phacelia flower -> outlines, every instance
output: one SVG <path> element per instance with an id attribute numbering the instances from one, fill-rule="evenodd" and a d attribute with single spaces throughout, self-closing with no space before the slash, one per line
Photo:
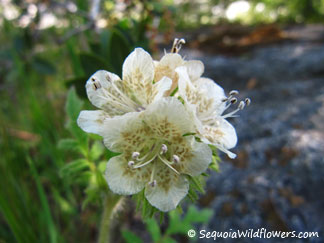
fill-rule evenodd
<path id="1" fill-rule="evenodd" d="M 212 80 L 207 78 L 200 78 L 192 82 L 188 74 L 187 67 L 182 66 L 177 68 L 176 71 L 179 77 L 178 85 L 179 91 L 178 90 L 179 95 L 183 100 L 188 110 L 191 111 L 192 118 L 195 122 L 197 131 L 197 135 L 204 143 L 214 145 L 220 150 L 226 153 L 230 158 L 234 158 L 237 156 L 229 150 L 235 146 L 237 142 L 237 137 L 235 129 L 225 118 L 234 117 L 236 112 L 243 109 L 245 106 L 251 104 L 249 99 L 240 102 L 237 109 L 227 114 L 223 114 L 226 109 L 232 104 L 237 103 L 237 98 L 233 97 L 239 92 L 235 91 L 230 92 L 230 96 L 226 97 L 224 90 Z"/>
<path id="2" fill-rule="evenodd" d="M 122 71 L 122 81 L 117 75 L 107 71 L 102 70 L 98 71 L 90 77 L 86 84 L 87 95 L 92 104 L 105 112 L 105 114 L 112 117 L 116 115 L 120 115 L 134 111 L 141 111 L 149 104 L 163 97 L 166 91 L 170 89 L 172 82 L 168 77 L 161 77 L 157 80 L 154 79 L 155 74 L 153 60 L 149 54 L 141 48 L 136 48 L 126 59 L 123 64 Z"/>
<path id="3" fill-rule="evenodd" d="M 172 81 L 172 85 L 170 89 L 167 93 L 169 95 L 177 88 L 178 84 L 178 73 L 176 72 L 176 68 L 182 66 L 186 66 L 187 68 L 188 74 L 191 80 L 197 80 L 201 76 L 204 71 L 204 66 L 202 62 L 198 60 L 193 60 L 187 61 L 183 59 L 181 55 L 177 54 L 181 48 L 181 45 L 185 43 L 184 39 L 175 39 L 173 45 L 171 49 L 171 53 L 167 53 L 162 57 L 160 61 L 154 61 L 155 69 L 155 79 L 156 81 L 160 80 L 164 77 L 169 77 Z"/>
<path id="4" fill-rule="evenodd" d="M 189 188 L 188 176 L 197 176 L 206 170 L 209 164 L 212 160 L 212 152 L 208 145 L 196 141 L 193 135 L 187 135 L 194 131 L 194 125 L 188 112 L 180 101 L 174 97 L 166 97 L 154 102 L 147 106 L 144 112 L 131 112 L 124 115 L 111 118 L 100 119 L 100 113 L 96 118 L 90 117 L 87 119 L 78 119 L 78 124 L 83 130 L 101 135 L 104 139 L 104 144 L 111 150 L 122 154 L 110 159 L 108 163 L 105 177 L 111 190 L 118 194 L 127 195 L 136 194 L 144 189 L 144 193 L 149 203 L 164 212 L 169 211 L 176 208 L 180 201 L 187 195 Z M 101 121 L 97 123 L 97 118 Z"/>

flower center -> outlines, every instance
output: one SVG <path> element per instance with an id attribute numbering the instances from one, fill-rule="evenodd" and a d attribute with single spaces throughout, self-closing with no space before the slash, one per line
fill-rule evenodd
<path id="1" fill-rule="evenodd" d="M 159 161 L 166 165 L 170 170 L 179 175 L 180 173 L 173 166 L 181 163 L 180 159 L 178 155 L 172 153 L 172 149 L 164 143 L 160 141 L 155 141 L 153 144 L 145 148 L 140 151 L 136 151 L 132 153 L 132 160 L 128 161 L 128 166 L 133 169 L 138 169 L 153 163 L 153 167 L 149 183 L 150 186 L 154 187 L 157 185 L 157 181 L 155 179 L 155 162 Z"/>

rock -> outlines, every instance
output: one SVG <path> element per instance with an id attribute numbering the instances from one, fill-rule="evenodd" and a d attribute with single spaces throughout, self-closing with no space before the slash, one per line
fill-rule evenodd
<path id="1" fill-rule="evenodd" d="M 240 117 L 231 120 L 237 130 L 239 141 L 237 147 L 231 150 L 239 155 L 237 159 L 229 163 L 227 158 L 222 154 L 223 161 L 220 165 L 221 172 L 212 175 L 207 184 L 207 190 L 214 197 L 209 197 L 208 205 L 214 209 L 214 217 L 205 230 L 226 231 L 265 228 L 269 231 L 274 230 L 305 232 L 317 231 L 323 237 L 324 199 L 323 187 L 324 181 L 324 45 L 318 45 L 319 39 L 324 37 L 324 28 L 315 27 L 318 33 L 314 34 L 314 26 L 299 26 L 286 30 L 299 35 L 294 42 L 255 48 L 252 52 L 238 57 L 212 56 L 197 51 L 183 50 L 183 54 L 189 59 L 200 59 L 205 63 L 206 69 L 204 75 L 213 79 L 227 90 L 240 89 L 241 98 L 250 97 L 253 103 L 240 113 Z M 313 237 L 306 240 L 294 238 L 283 239 L 277 238 L 269 238 L 266 242 L 323 242 L 323 238 Z M 264 239 L 251 238 L 237 239 L 219 239 L 219 242 L 264 242 Z M 312 37 L 304 36 L 308 33 L 313 33 Z M 212 242 L 206 239 L 198 242 Z"/>

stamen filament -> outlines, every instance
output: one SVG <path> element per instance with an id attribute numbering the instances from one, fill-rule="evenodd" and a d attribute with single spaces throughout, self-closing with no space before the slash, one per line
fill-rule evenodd
<path id="1" fill-rule="evenodd" d="M 214 145 L 221 151 L 227 154 L 229 158 L 233 159 L 236 158 L 236 154 L 233 153 L 227 149 L 223 146 L 219 144 Z"/>
<path id="2" fill-rule="evenodd" d="M 153 144 L 153 145 L 148 153 L 146 153 L 143 157 L 135 159 L 138 161 L 142 161 L 146 159 L 153 151 L 156 145 L 157 144 Z"/>
<path id="3" fill-rule="evenodd" d="M 180 173 L 169 164 L 170 162 L 166 160 L 162 157 L 159 155 L 158 154 L 159 159 L 172 170 L 177 174 L 179 175 Z"/>
<path id="4" fill-rule="evenodd" d="M 142 164 L 137 165 L 133 167 L 133 168 L 137 169 L 135 168 L 140 168 L 152 162 L 158 155 L 159 154 L 156 154 L 153 156 L 154 157 Z"/>
<path id="5" fill-rule="evenodd" d="M 237 109 L 229 113 L 222 116 L 224 119 L 229 117 L 233 117 L 234 114 L 241 110 L 242 109 L 238 109 L 237 107 Z"/>
<path id="6" fill-rule="evenodd" d="M 153 168 L 151 173 L 150 182 L 153 182 L 154 180 L 155 171 L 155 167 L 156 167 L 154 163 Z"/>

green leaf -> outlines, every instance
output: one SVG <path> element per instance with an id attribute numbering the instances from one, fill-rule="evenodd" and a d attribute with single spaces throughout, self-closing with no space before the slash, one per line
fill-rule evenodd
<path id="1" fill-rule="evenodd" d="M 217 161 L 217 157 L 213 155 L 212 158 L 212 162 L 209 166 L 209 168 L 217 172 L 221 171 L 219 169 L 219 165 Z"/>
<path id="2" fill-rule="evenodd" d="M 113 157 L 120 155 L 120 153 L 114 152 L 107 149 L 105 149 L 106 155 L 105 153 L 105 158 L 108 158 L 108 160 L 112 158 Z"/>
<path id="3" fill-rule="evenodd" d="M 168 235 L 172 234 L 185 232 L 188 228 L 188 225 L 185 225 L 181 222 L 179 213 L 175 210 L 174 210 L 169 213 L 169 226 L 166 231 L 167 236 Z"/>
<path id="4" fill-rule="evenodd" d="M 170 237 L 163 237 L 160 242 L 163 243 L 176 243 L 178 242 Z"/>
<path id="5" fill-rule="evenodd" d="M 191 179 L 189 179 L 191 184 L 193 187 L 193 188 L 202 193 L 204 193 L 205 192 L 202 185 L 201 186 L 201 182 L 200 182 L 198 177 L 188 177 Z"/>
<path id="6" fill-rule="evenodd" d="M 99 159 L 103 154 L 105 149 L 101 141 L 95 141 L 92 145 L 90 151 L 90 161 L 95 161 Z"/>
<path id="7" fill-rule="evenodd" d="M 87 207 L 89 203 L 93 203 L 101 199 L 100 189 L 96 186 L 91 185 L 85 190 L 86 196 L 85 200 L 83 200 L 81 208 L 83 210 Z"/>
<path id="8" fill-rule="evenodd" d="M 169 225 L 169 226 L 166 231 L 166 234 L 169 235 L 178 233 L 183 234 L 187 234 L 188 229 L 194 228 L 193 223 L 204 223 L 208 222 L 214 211 L 206 209 L 200 211 L 195 208 L 194 206 L 190 206 L 183 220 L 181 220 L 180 215 L 176 210 L 170 212 L 169 215 L 170 220 Z"/>
<path id="9" fill-rule="evenodd" d="M 85 171 L 81 173 L 78 173 L 76 179 L 75 177 L 75 182 L 76 184 L 79 183 L 83 185 L 85 185 L 89 184 L 89 182 L 93 176 L 93 172 L 89 171 Z"/>
<path id="10" fill-rule="evenodd" d="M 212 215 L 213 215 L 213 211 L 208 209 L 200 210 L 200 211 L 195 207 L 191 205 L 189 208 L 187 213 L 184 219 L 184 222 L 191 225 L 191 223 L 207 223 Z"/>
<path id="11" fill-rule="evenodd" d="M 198 199 L 199 198 L 195 190 L 191 187 L 190 187 L 187 195 L 192 202 L 196 202 Z"/>
<path id="12" fill-rule="evenodd" d="M 103 190 L 108 190 L 107 182 L 106 181 L 102 173 L 100 172 L 102 171 L 96 170 L 95 174 L 96 176 L 96 181 L 99 188 Z"/>
<path id="13" fill-rule="evenodd" d="M 105 172 L 107 164 L 107 161 L 103 161 L 99 162 L 97 167 L 100 172 L 103 173 Z"/>
<path id="14" fill-rule="evenodd" d="M 83 102 L 77 95 L 74 87 L 71 87 L 69 91 L 67 96 L 66 107 L 66 112 L 71 120 L 76 121 L 83 105 Z"/>
<path id="15" fill-rule="evenodd" d="M 77 41 L 74 39 L 72 38 L 68 40 L 66 45 L 68 53 L 69 53 L 71 62 L 72 62 L 72 68 L 74 72 L 74 75 L 78 77 L 83 76 L 85 75 L 84 71 L 83 71 L 79 56 L 78 55 L 76 50 L 77 48 Z"/>
<path id="16" fill-rule="evenodd" d="M 61 139 L 58 144 L 58 148 L 62 150 L 69 151 L 73 151 L 80 152 L 80 147 L 78 141 L 75 141 L 77 140 L 70 138 L 66 138 L 68 139 Z"/>
<path id="17" fill-rule="evenodd" d="M 111 34 L 110 45 L 110 59 L 116 74 L 120 75 L 121 77 L 122 71 L 122 66 L 125 59 L 129 54 L 132 50 L 132 48 L 128 41 L 125 37 L 122 32 L 116 29 L 114 29 Z"/>
<path id="18" fill-rule="evenodd" d="M 41 57 L 37 57 L 37 56 L 33 58 L 32 66 L 39 74 L 50 75 L 54 74 L 56 71 L 56 70 L 53 64 L 48 61 L 47 59 Z"/>
<path id="19" fill-rule="evenodd" d="M 60 173 L 63 177 L 68 176 L 75 174 L 78 174 L 82 171 L 89 168 L 90 164 L 87 160 L 83 159 L 78 159 L 73 161 L 69 163 L 68 163 L 61 168 Z"/>
<path id="20" fill-rule="evenodd" d="M 122 236 L 126 243 L 143 243 L 143 242 L 138 236 L 131 232 L 127 230 L 122 230 Z"/>
<path id="21" fill-rule="evenodd" d="M 30 167 L 32 175 L 35 181 L 38 194 L 39 195 L 42 207 L 42 211 L 44 214 L 48 228 L 48 230 L 50 237 L 50 242 L 55 243 L 53 242 L 57 242 L 58 234 L 52 217 L 50 207 L 43 187 L 40 180 L 38 173 L 36 169 L 33 161 L 29 158 L 27 158 L 28 163 Z"/>
<path id="22" fill-rule="evenodd" d="M 108 60 L 110 57 L 110 46 L 111 32 L 108 30 L 103 30 L 100 36 L 100 47 L 101 49 L 100 53 L 103 58 Z"/>
<path id="23" fill-rule="evenodd" d="M 84 71 L 87 77 L 88 76 L 89 77 L 98 70 L 110 70 L 111 68 L 109 64 L 106 60 L 99 56 L 92 53 L 80 53 L 79 56 Z"/>
<path id="24" fill-rule="evenodd" d="M 86 81 L 87 81 L 89 77 L 87 76 L 77 76 L 77 77 L 70 79 L 64 81 L 65 85 L 65 86 L 69 88 L 74 86 L 76 90 L 78 96 L 82 97 L 83 98 L 87 98 L 87 95 L 85 87 Z"/>
<path id="25" fill-rule="evenodd" d="M 66 125 L 66 127 L 77 140 L 82 151 L 81 151 L 84 156 L 87 157 L 88 151 L 89 147 L 88 149 L 89 136 L 88 133 L 84 132 L 77 124 L 76 120 L 70 120 Z"/>
<path id="26" fill-rule="evenodd" d="M 145 223 L 146 223 L 146 227 L 147 229 L 150 233 L 154 242 L 158 242 L 161 237 L 160 227 L 159 226 L 155 220 L 155 219 L 150 218 L 152 219 L 147 219 Z"/>

